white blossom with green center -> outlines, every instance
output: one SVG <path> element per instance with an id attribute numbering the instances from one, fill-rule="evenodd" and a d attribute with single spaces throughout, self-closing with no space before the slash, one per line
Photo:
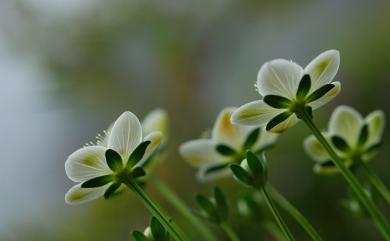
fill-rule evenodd
<path id="1" fill-rule="evenodd" d="M 237 108 L 225 108 L 219 115 L 215 123 L 211 134 L 211 138 L 205 138 L 189 141 L 180 146 L 180 152 L 183 158 L 193 166 L 199 168 L 198 174 L 198 178 L 205 181 L 228 175 L 231 173 L 228 167 L 231 164 L 240 164 L 245 159 L 246 151 L 249 150 L 255 153 L 258 153 L 270 147 L 276 140 L 277 134 L 267 132 L 264 128 L 243 126 L 234 124 L 230 121 L 232 113 Z"/>
<path id="2" fill-rule="evenodd" d="M 348 106 L 338 106 L 333 113 L 329 122 L 328 130 L 323 133 L 337 152 L 337 153 L 345 162 L 348 167 L 354 166 L 359 161 L 368 161 L 373 157 L 381 144 L 382 135 L 384 130 L 385 122 L 385 117 L 383 112 L 379 110 L 374 111 L 364 118 L 354 109 Z M 331 159 L 326 151 L 314 136 L 308 136 L 304 142 L 304 147 L 309 156 L 316 162 L 314 169 L 317 172 L 325 174 L 332 174 L 338 172 L 338 170 L 329 159 Z"/>
<path id="3" fill-rule="evenodd" d="M 69 190 L 65 195 L 65 199 L 68 204 L 81 204 L 98 198 L 104 196 L 107 198 L 121 187 L 120 175 L 124 175 L 131 174 L 135 177 L 144 175 L 143 170 L 139 168 L 143 165 L 159 146 L 162 139 L 162 134 L 157 131 L 153 131 L 144 137 L 141 124 L 136 116 L 132 113 L 128 111 L 122 114 L 114 123 L 111 129 L 107 132 L 107 136 L 95 145 L 89 145 L 78 150 L 69 156 L 65 163 L 65 168 L 67 176 L 73 181 L 78 183 Z"/>
<path id="4" fill-rule="evenodd" d="M 297 123 L 299 118 L 299 112 L 306 111 L 310 112 L 322 106 L 337 96 L 340 91 L 340 82 L 332 82 L 338 70 L 340 61 L 339 52 L 336 50 L 328 50 L 319 55 L 304 68 L 291 61 L 283 59 L 276 59 L 266 63 L 260 68 L 257 79 L 256 86 L 258 92 L 263 98 L 260 100 L 251 102 L 242 106 L 235 111 L 232 116 L 232 122 L 236 124 L 255 126 L 265 125 L 267 130 L 273 132 L 281 132 L 291 127 Z"/>

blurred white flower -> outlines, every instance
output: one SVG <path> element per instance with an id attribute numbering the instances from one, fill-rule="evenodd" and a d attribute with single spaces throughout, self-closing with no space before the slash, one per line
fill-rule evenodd
<path id="1" fill-rule="evenodd" d="M 237 109 L 232 116 L 232 122 L 237 124 L 258 126 L 265 125 L 267 130 L 273 132 L 281 132 L 291 127 L 298 122 L 299 117 L 298 112 L 303 110 L 311 112 L 333 99 L 340 91 L 340 82 L 332 82 L 338 70 L 340 61 L 339 52 L 336 50 L 329 50 L 322 53 L 308 64 L 305 69 L 293 62 L 283 59 L 276 59 L 266 63 L 260 68 L 255 86 L 263 99 L 246 104 Z"/>
<path id="2" fill-rule="evenodd" d="M 358 160 L 363 161 L 368 161 L 373 157 L 381 144 L 382 135 L 384 130 L 385 122 L 385 117 L 383 112 L 379 110 L 374 111 L 364 118 L 353 108 L 346 106 L 339 106 L 334 111 L 330 119 L 328 129 L 324 134 L 336 151 L 339 156 L 345 160 L 346 165 L 350 167 L 354 165 Z M 330 174 L 336 173 L 338 169 L 334 165 L 326 151 L 314 136 L 308 136 L 304 142 L 304 147 L 307 153 L 316 163 L 314 169 L 316 172 Z"/>
<path id="3" fill-rule="evenodd" d="M 219 115 L 215 123 L 212 131 L 211 138 L 205 138 L 189 141 L 180 146 L 180 153 L 185 160 L 195 167 L 199 168 L 198 177 L 201 180 L 210 180 L 230 174 L 229 165 L 232 164 L 238 164 L 245 159 L 246 151 L 249 150 L 255 153 L 258 153 L 270 147 L 276 140 L 277 134 L 271 133 L 264 130 L 264 128 L 243 126 L 234 124 L 230 121 L 232 113 L 237 108 L 225 108 Z"/>
<path id="4" fill-rule="evenodd" d="M 68 177 L 73 181 L 78 183 L 69 190 L 65 195 L 65 199 L 68 204 L 81 204 L 103 196 L 107 197 L 118 189 L 122 185 L 118 178 L 118 174 L 123 172 L 132 173 L 137 167 L 141 167 L 144 163 L 154 152 L 161 142 L 162 138 L 162 134 L 158 131 L 152 132 L 145 136 L 142 134 L 142 127 L 137 117 L 132 113 L 128 111 L 122 114 L 115 122 L 105 138 L 96 145 L 88 146 L 79 149 L 69 156 L 65 163 L 65 170 Z M 138 169 L 137 173 L 133 175 L 142 175 L 142 171 Z"/>

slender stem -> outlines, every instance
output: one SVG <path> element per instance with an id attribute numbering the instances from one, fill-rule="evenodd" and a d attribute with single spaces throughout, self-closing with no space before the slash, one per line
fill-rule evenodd
<path id="1" fill-rule="evenodd" d="M 127 177 L 123 179 L 123 181 L 130 189 L 136 193 L 138 197 L 142 200 L 144 204 L 149 210 L 152 214 L 154 216 L 157 218 L 170 234 L 176 241 L 188 241 L 188 240 L 184 235 L 182 231 L 176 226 L 172 219 L 167 217 L 162 211 L 149 197 L 134 179 L 129 176 L 125 176 Z"/>
<path id="2" fill-rule="evenodd" d="M 273 223 L 268 221 L 269 222 L 264 222 L 264 224 L 263 224 L 265 228 L 276 240 L 281 241 L 285 241 L 285 237 L 283 233 L 281 233 L 279 228 Z"/>
<path id="3" fill-rule="evenodd" d="M 168 186 L 163 182 L 157 178 L 154 178 L 152 181 L 162 195 L 186 218 L 193 226 L 195 228 L 198 230 L 200 234 L 204 236 L 205 240 L 210 241 L 217 241 L 217 240 L 207 227 L 206 228 L 205 224 L 200 221 L 199 218 L 194 215 L 193 214 L 189 207 L 177 196 L 174 191 L 171 190 L 169 186 Z"/>
<path id="4" fill-rule="evenodd" d="M 365 192 L 361 184 L 350 170 L 344 164 L 341 158 L 337 155 L 333 149 L 313 122 L 309 114 L 305 111 L 301 111 L 299 114 L 302 119 L 313 133 L 316 138 L 322 145 L 328 153 L 339 170 L 355 193 L 371 215 L 378 228 L 386 240 L 390 241 L 390 229 L 389 225 L 387 221 L 377 208 L 374 203 L 368 196 Z"/>
<path id="5" fill-rule="evenodd" d="M 390 203 L 390 192 L 389 190 L 383 182 L 370 167 L 366 162 L 362 161 L 359 161 L 361 167 L 362 165 L 362 169 L 367 177 L 371 183 L 379 192 L 387 202 L 389 205 Z"/>
<path id="6" fill-rule="evenodd" d="M 221 228 L 229 238 L 232 241 L 240 241 L 240 240 L 233 230 L 231 228 L 226 222 L 222 222 L 221 224 L 220 222 L 220 226 Z"/>
<path id="7" fill-rule="evenodd" d="M 274 204 L 272 199 L 268 193 L 265 187 L 262 190 L 263 193 L 267 204 L 276 221 L 284 234 L 289 241 L 295 241 L 295 240 L 291 232 L 282 218 L 275 205 Z"/>
<path id="8" fill-rule="evenodd" d="M 318 233 L 315 229 L 305 217 L 301 214 L 299 210 L 292 205 L 282 194 L 277 191 L 274 187 L 270 186 L 269 190 L 270 194 L 276 203 L 283 209 L 293 217 L 314 241 L 322 241 L 322 239 Z"/>

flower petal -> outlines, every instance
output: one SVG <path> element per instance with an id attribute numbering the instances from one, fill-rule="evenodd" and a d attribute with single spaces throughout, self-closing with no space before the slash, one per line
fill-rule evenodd
<path id="1" fill-rule="evenodd" d="M 101 146 L 89 146 L 80 149 L 71 154 L 68 158 L 65 163 L 65 170 L 67 175 L 72 181 L 79 182 L 83 182 L 88 180 L 94 178 L 105 175 L 111 174 L 112 172 L 108 166 L 106 162 L 105 155 L 106 148 Z"/>
<path id="2" fill-rule="evenodd" d="M 321 162 L 325 161 L 330 159 L 329 155 L 318 140 L 317 140 L 315 136 L 311 135 L 305 139 L 303 144 L 306 152 L 314 161 Z M 327 134 L 325 133 L 323 133 L 326 139 L 329 139 Z"/>
<path id="3" fill-rule="evenodd" d="M 260 126 L 264 125 L 274 117 L 278 114 L 284 111 L 284 110 L 272 108 L 261 100 L 257 100 L 259 101 L 254 101 L 246 104 L 242 106 L 237 109 L 232 113 L 231 120 L 234 124 L 243 125 Z"/>
<path id="4" fill-rule="evenodd" d="M 228 164 L 220 164 L 210 163 L 208 164 L 203 166 L 198 170 L 197 177 L 198 180 L 204 182 L 212 181 L 223 177 L 231 176 L 231 172 L 229 166 L 228 168 Z"/>
<path id="5" fill-rule="evenodd" d="M 231 121 L 231 117 L 233 112 L 237 108 L 224 108 L 219 115 L 214 125 L 212 132 L 212 140 L 217 144 L 225 144 L 230 147 L 238 151 L 242 146 L 245 140 L 248 135 L 254 128 L 246 126 L 234 124 Z"/>
<path id="6" fill-rule="evenodd" d="M 361 128 L 363 124 L 363 120 L 360 114 L 354 109 L 350 107 L 346 106 L 339 106 L 333 113 L 329 122 L 329 133 L 332 135 L 336 135 L 341 137 L 347 142 L 349 146 L 353 147 L 356 146 Z"/>
<path id="7" fill-rule="evenodd" d="M 164 136 L 167 134 L 168 130 L 168 116 L 165 110 L 161 109 L 155 109 L 146 116 L 142 122 L 143 134 L 144 137 L 154 131 L 160 131 Z"/>
<path id="8" fill-rule="evenodd" d="M 110 186 L 110 183 L 106 185 L 101 187 L 95 188 L 81 188 L 81 184 L 76 185 L 74 186 L 66 193 L 65 198 L 66 203 L 72 205 L 83 204 L 98 198 L 104 195 L 105 190 Z"/>
<path id="9" fill-rule="evenodd" d="M 340 82 L 336 81 L 336 82 L 331 83 L 335 86 L 331 89 L 324 95 L 318 99 L 308 104 L 312 107 L 313 111 L 314 110 L 322 106 L 330 101 L 334 98 L 339 94 L 341 90 L 341 86 Z"/>
<path id="10" fill-rule="evenodd" d="M 227 159 L 217 153 L 215 144 L 212 140 L 206 139 L 200 139 L 196 140 L 188 141 L 180 146 L 179 151 L 182 157 L 194 167 L 199 167 L 211 163 L 222 163 Z"/>
<path id="11" fill-rule="evenodd" d="M 382 137 L 385 126 L 385 116 L 384 112 L 380 110 L 376 110 L 371 113 L 365 118 L 365 122 L 368 124 L 368 131 L 369 135 L 366 144 L 367 147 L 371 146 L 380 142 Z"/>
<path id="12" fill-rule="evenodd" d="M 118 152 L 121 156 L 124 163 L 125 164 L 133 150 L 139 145 L 142 140 L 142 128 L 140 123 L 137 117 L 131 112 L 127 111 L 122 114 L 115 122 L 110 134 L 108 141 L 108 148 L 112 149 Z"/>
<path id="13" fill-rule="evenodd" d="M 317 89 L 326 84 L 331 83 L 337 72 L 339 67 L 340 61 L 340 56 L 338 50 L 329 50 L 322 53 L 310 62 L 305 68 L 304 72 L 309 74 L 311 78 L 311 82 L 312 86 L 311 90 L 313 91 Z"/>
<path id="14" fill-rule="evenodd" d="M 276 59 L 271 61 L 264 64 L 260 69 L 258 74 L 257 81 L 256 85 L 259 92 L 262 96 L 271 95 L 276 95 L 284 97 L 291 99 L 295 98 L 298 87 L 303 74 L 302 68 L 294 62 L 283 59 Z"/>
<path id="15" fill-rule="evenodd" d="M 269 132 L 278 133 L 280 133 L 290 128 L 296 124 L 299 120 L 296 116 L 297 115 L 293 114 L 292 115 L 269 130 Z"/>
<path id="16" fill-rule="evenodd" d="M 162 143 L 163 137 L 162 133 L 158 131 L 154 131 L 145 137 L 143 141 L 150 141 L 150 143 L 147 147 L 145 151 L 144 155 L 140 161 L 134 166 L 136 167 L 138 166 L 142 166 L 154 153 L 160 145 Z"/>

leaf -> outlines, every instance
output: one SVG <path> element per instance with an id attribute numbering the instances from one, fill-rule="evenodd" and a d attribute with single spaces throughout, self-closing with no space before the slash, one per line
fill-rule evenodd
<path id="1" fill-rule="evenodd" d="M 135 241 L 149 241 L 149 240 L 142 232 L 138 231 L 133 231 L 132 233 L 132 237 L 133 237 Z"/>
<path id="2" fill-rule="evenodd" d="M 350 151 L 350 148 L 347 143 L 344 139 L 338 136 L 333 136 L 331 139 L 333 145 L 339 150 L 343 152 L 347 152 Z"/>
<path id="3" fill-rule="evenodd" d="M 197 194 L 195 198 L 197 203 L 201 209 L 207 216 L 207 218 L 214 222 L 218 222 L 219 220 L 217 211 L 212 202 L 206 197 L 200 194 Z"/>
<path id="4" fill-rule="evenodd" d="M 232 148 L 226 145 L 221 144 L 216 146 L 216 151 L 222 155 L 225 156 L 232 156 L 236 154 L 236 151 Z"/>
<path id="5" fill-rule="evenodd" d="M 267 123 L 266 128 L 267 131 L 271 130 L 273 128 L 285 120 L 292 115 L 292 113 L 287 111 L 282 113 L 281 113 L 276 116 Z"/>
<path id="6" fill-rule="evenodd" d="M 309 74 L 305 74 L 302 78 L 299 84 L 298 89 L 296 94 L 296 98 L 299 99 L 303 99 L 308 93 L 311 87 L 311 79 Z"/>
<path id="7" fill-rule="evenodd" d="M 154 239 L 154 240 L 163 241 L 167 240 L 167 233 L 165 229 L 161 223 L 159 222 L 157 218 L 153 217 L 152 216 L 150 227 L 152 235 Z"/>
<path id="8" fill-rule="evenodd" d="M 111 184 L 107 190 L 105 191 L 104 196 L 105 199 L 109 199 L 110 196 L 120 187 L 121 183 L 114 182 L 116 183 Z"/>
<path id="9" fill-rule="evenodd" d="M 264 96 L 263 101 L 270 106 L 275 108 L 282 109 L 288 108 L 290 106 L 291 102 L 290 100 L 284 97 L 276 95 L 266 95 L 268 96 Z"/>
<path id="10" fill-rule="evenodd" d="M 375 144 L 374 144 L 368 147 L 365 152 L 367 154 L 371 154 L 377 151 L 383 144 L 384 143 L 380 142 Z"/>
<path id="11" fill-rule="evenodd" d="M 246 158 L 249 168 L 254 176 L 256 177 L 260 177 L 263 176 L 263 171 L 264 169 L 261 160 L 253 153 L 249 151 L 246 154 Z"/>
<path id="12" fill-rule="evenodd" d="M 123 167 L 122 159 L 120 155 L 114 150 L 110 149 L 108 149 L 105 153 L 106 160 L 107 164 L 111 170 L 115 172 L 120 171 Z"/>
<path id="13" fill-rule="evenodd" d="M 253 186 L 254 182 L 253 177 L 246 171 L 240 166 L 236 164 L 234 164 L 230 166 L 230 168 L 233 173 L 233 177 L 240 183 L 246 186 L 250 186 L 249 187 Z"/>
<path id="14" fill-rule="evenodd" d="M 243 146 L 244 150 L 247 150 L 252 148 L 253 146 L 257 141 L 260 134 L 261 130 L 260 128 L 256 128 L 248 135 L 245 141 Z"/>
<path id="15" fill-rule="evenodd" d="M 145 176 L 146 174 L 145 170 L 141 167 L 137 167 L 133 169 L 131 173 L 131 175 L 135 178 L 137 178 Z"/>
<path id="16" fill-rule="evenodd" d="M 89 180 L 81 184 L 81 187 L 84 188 L 94 188 L 106 185 L 108 183 L 114 180 L 114 179 L 113 175 L 106 175 L 98 177 Z"/>
<path id="17" fill-rule="evenodd" d="M 366 123 L 362 128 L 359 135 L 358 144 L 359 146 L 363 146 L 366 142 L 368 138 L 369 132 L 368 126 Z"/>
<path id="18" fill-rule="evenodd" d="M 220 217 L 223 217 L 223 219 L 227 219 L 228 215 L 228 204 L 225 196 L 222 191 L 219 187 L 215 187 L 214 190 L 214 198 L 218 212 Z"/>
<path id="19" fill-rule="evenodd" d="M 129 157 L 127 165 L 128 167 L 132 167 L 134 166 L 141 160 L 145 153 L 146 149 L 149 145 L 152 142 L 150 141 L 145 141 L 141 143 L 140 143 L 131 154 Z"/>
<path id="20" fill-rule="evenodd" d="M 305 100 L 309 103 L 314 101 L 322 97 L 332 89 L 336 86 L 333 84 L 327 84 L 314 91 L 311 95 L 310 93 L 309 97 Z"/>

